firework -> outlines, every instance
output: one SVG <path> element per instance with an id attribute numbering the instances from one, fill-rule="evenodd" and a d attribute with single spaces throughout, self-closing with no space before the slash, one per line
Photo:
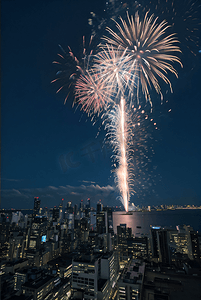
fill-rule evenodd
<path id="1" fill-rule="evenodd" d="M 130 194 L 132 190 L 132 166 L 133 168 L 132 161 L 132 157 L 131 153 L 133 151 L 131 147 L 132 139 L 132 121 L 130 120 L 129 113 L 127 112 L 125 99 L 122 97 L 119 104 L 115 105 L 112 109 L 107 115 L 106 124 L 105 128 L 107 131 L 107 137 L 112 147 L 115 154 L 114 156 L 115 176 L 115 180 L 122 196 L 122 202 L 124 206 L 126 211 L 128 211 L 128 206 L 130 198 Z"/>
<path id="2" fill-rule="evenodd" d="M 163 21 L 157 25 L 157 18 L 154 19 L 154 16 L 148 17 L 148 12 L 146 13 L 143 21 L 140 21 L 138 11 L 134 17 L 127 14 L 127 22 L 120 17 L 121 25 L 115 21 L 118 33 L 109 28 L 106 29 L 112 37 L 103 37 L 104 41 L 115 49 L 122 49 L 130 58 L 130 74 L 136 74 L 138 79 L 137 86 L 137 97 L 139 100 L 139 89 L 141 88 L 142 92 L 147 100 L 149 100 L 152 107 L 149 89 L 153 86 L 157 93 L 161 95 L 162 99 L 162 94 L 158 78 L 161 78 L 165 83 L 169 85 L 172 91 L 171 83 L 167 76 L 168 71 L 172 73 L 177 77 L 177 71 L 172 65 L 172 63 L 177 62 L 182 66 L 179 58 L 172 53 L 181 52 L 179 47 L 177 45 L 178 42 L 174 34 L 164 36 L 165 33 L 169 26 L 167 22 Z"/>
<path id="3" fill-rule="evenodd" d="M 53 61 L 53 65 L 54 64 L 60 67 L 56 74 L 57 78 L 51 81 L 51 83 L 57 83 L 59 84 L 59 88 L 58 88 L 56 93 L 58 93 L 62 90 L 68 90 L 67 96 L 65 97 L 64 104 L 65 104 L 69 96 L 70 92 L 74 93 L 74 89 L 76 81 L 77 81 L 81 74 L 84 76 L 86 76 L 87 71 L 89 68 L 90 61 L 93 53 L 93 50 L 91 49 L 93 42 L 93 36 L 91 36 L 88 45 L 88 47 L 86 47 L 86 43 L 85 38 L 83 35 L 82 46 L 82 51 L 81 58 L 79 61 L 78 59 L 70 47 L 68 45 L 68 51 L 65 51 L 61 45 L 59 45 L 62 54 L 59 53 L 57 54 L 58 58 L 57 60 Z"/>
<path id="4" fill-rule="evenodd" d="M 85 73 L 86 74 L 81 74 L 80 76 L 77 80 L 75 86 L 75 103 L 79 103 L 77 104 L 80 105 L 82 110 L 84 111 L 89 115 L 95 114 L 98 113 L 98 116 L 102 110 L 106 108 L 107 105 L 110 100 L 110 97 L 108 97 L 108 85 L 104 82 L 104 78 L 100 78 L 99 74 L 94 74 L 91 70 L 89 73 L 88 69 Z"/>
<path id="5" fill-rule="evenodd" d="M 166 20 L 171 25 L 173 30 L 178 33 L 178 39 L 180 42 L 182 52 L 186 52 L 188 50 L 186 54 L 189 55 L 189 54 L 189 51 L 196 56 L 198 51 L 199 43 L 200 19 L 201 9 L 200 0 L 183 0 L 180 6 L 180 1 L 174 0 L 169 1 L 163 0 L 151 0 L 148 5 L 147 0 L 142 0 L 139 2 L 135 0 L 135 9 L 145 11 L 150 10 L 155 12 L 161 19 Z M 188 55 L 188 59 L 185 62 L 185 66 L 189 61 L 189 57 Z M 191 62 L 191 69 L 192 67 L 192 60 Z"/>
<path id="6" fill-rule="evenodd" d="M 97 55 L 87 54 L 86 50 L 83 51 L 83 64 L 80 63 L 69 48 L 69 54 L 76 66 L 76 72 L 71 74 L 70 78 L 75 77 L 75 101 L 81 108 L 85 112 L 90 116 L 97 114 L 101 116 L 107 132 L 106 136 L 112 147 L 114 153 L 113 157 L 114 165 L 115 180 L 121 194 L 122 202 L 127 212 L 128 210 L 130 198 L 138 181 L 142 189 L 146 189 L 141 181 L 145 179 L 145 173 L 148 173 L 149 150 L 146 144 L 148 137 L 146 131 L 141 125 L 141 121 L 149 117 L 144 115 L 145 112 L 139 104 L 141 91 L 152 108 L 152 101 L 150 95 L 151 87 L 162 97 L 162 93 L 159 79 L 169 85 L 171 92 L 172 90 L 171 83 L 167 76 L 168 73 L 173 73 L 177 78 L 177 72 L 173 65 L 174 63 L 178 63 L 182 66 L 180 59 L 174 54 L 181 52 L 175 34 L 166 35 L 166 32 L 169 27 L 166 21 L 157 24 L 157 19 L 152 14 L 149 18 L 148 11 L 141 22 L 138 11 L 134 17 L 127 14 L 127 20 L 120 19 L 120 23 L 116 22 L 116 32 L 109 28 L 107 30 L 110 35 L 109 37 L 103 37 L 105 44 L 99 45 L 98 51 Z M 143 157 L 146 157 L 147 161 L 143 166 Z M 152 123 L 157 128 L 155 122 Z M 144 166 L 145 171 L 141 171 Z"/>
<path id="7" fill-rule="evenodd" d="M 126 50 L 122 52 L 120 48 L 115 49 L 111 46 L 106 45 L 98 54 L 94 56 L 94 60 L 93 69 L 97 75 L 99 73 L 99 78 L 105 81 L 107 85 L 108 89 L 108 94 L 115 103 L 120 97 L 118 95 L 125 94 L 127 90 L 129 94 L 132 93 L 136 84 L 136 77 L 135 73 L 131 74 L 130 71 L 130 59 L 129 55 L 126 55 Z"/>
<path id="8" fill-rule="evenodd" d="M 105 125 L 106 135 L 106 143 L 109 143 L 113 151 L 112 159 L 114 168 L 112 172 L 113 172 L 115 178 L 115 182 L 121 194 L 120 198 L 126 210 L 128 210 L 131 195 L 141 196 L 142 201 L 145 192 L 155 185 L 155 178 L 152 178 L 154 171 L 151 166 L 151 158 L 154 154 L 153 147 L 153 131 L 157 130 L 157 125 L 153 118 L 140 106 L 137 108 L 130 108 L 130 103 L 126 104 L 126 99 L 122 97 L 119 102 L 119 104 L 115 104 L 112 108 L 105 113 L 103 124 Z"/>
<path id="9" fill-rule="evenodd" d="M 189 51 L 196 56 L 198 54 L 199 48 L 200 42 L 199 44 L 200 21 L 201 9 L 200 0 L 183 0 L 181 6 L 181 2 L 177 0 L 135 0 L 127 0 L 126 2 L 119 0 L 113 1 L 106 1 L 106 7 L 107 13 L 110 19 L 117 19 L 117 16 L 123 16 L 129 11 L 130 15 L 135 15 L 136 11 L 139 11 L 140 15 L 145 14 L 148 10 L 158 16 L 161 21 L 165 19 L 172 28 L 172 32 L 177 32 L 180 43 L 181 48 L 184 56 L 185 55 L 184 51 L 188 57 L 185 61 L 183 58 L 184 64 L 188 66 L 189 60 Z M 92 19 L 93 26 L 98 23 L 102 26 L 109 22 L 104 19 L 100 21 L 96 20 L 96 15 L 94 15 L 94 23 Z M 190 68 L 192 68 L 192 62 L 193 56 L 190 59 Z M 94 31 L 99 32 L 101 28 L 98 28 Z"/>

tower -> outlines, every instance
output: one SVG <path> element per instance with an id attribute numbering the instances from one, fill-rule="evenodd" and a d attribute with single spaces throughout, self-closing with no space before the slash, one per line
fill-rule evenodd
<path id="1" fill-rule="evenodd" d="M 35 197 L 34 200 L 33 216 L 34 217 L 39 213 L 41 200 L 39 200 L 39 197 Z"/>
<path id="2" fill-rule="evenodd" d="M 170 258 L 169 239 L 168 230 L 160 227 L 156 227 L 152 226 L 151 229 L 151 236 L 152 252 L 152 256 L 153 258 L 157 258 L 160 262 L 168 264 L 170 263 Z"/>

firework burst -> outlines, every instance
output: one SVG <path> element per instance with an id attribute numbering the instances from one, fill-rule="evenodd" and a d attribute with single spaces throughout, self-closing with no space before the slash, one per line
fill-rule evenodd
<path id="1" fill-rule="evenodd" d="M 106 45 L 98 54 L 94 56 L 94 60 L 93 69 L 97 75 L 99 73 L 99 78 L 105 81 L 107 85 L 108 89 L 108 94 L 113 101 L 115 102 L 120 98 L 119 95 L 124 94 L 128 91 L 128 94 L 132 92 L 136 84 L 136 78 L 135 74 L 130 74 L 130 59 L 129 55 L 126 55 L 126 50 L 122 52 L 120 48 L 115 49 L 111 46 Z"/>
<path id="2" fill-rule="evenodd" d="M 108 102 L 110 102 L 110 97 L 108 97 L 108 85 L 104 82 L 104 78 L 100 78 L 99 74 L 95 74 L 94 72 L 86 70 L 85 74 L 81 74 L 77 80 L 75 86 L 75 103 L 76 103 L 81 106 L 81 109 L 87 113 L 90 116 L 97 113 L 99 115 L 101 111 L 107 107 Z"/>
<path id="3" fill-rule="evenodd" d="M 115 21 L 118 33 L 109 28 L 106 29 L 112 37 L 103 37 L 104 41 L 115 49 L 122 49 L 123 52 L 129 55 L 130 59 L 130 74 L 136 74 L 138 79 L 137 86 L 137 97 L 139 100 L 139 89 L 141 88 L 142 92 L 149 101 L 152 107 L 149 89 L 153 86 L 157 93 L 161 95 L 162 99 L 162 94 L 158 78 L 161 78 L 165 83 L 169 85 L 172 91 L 171 83 L 167 76 L 168 71 L 172 73 L 177 77 L 177 71 L 172 65 L 172 63 L 177 62 L 182 66 L 179 58 L 172 53 L 181 52 L 179 47 L 177 45 L 178 41 L 175 36 L 175 34 L 164 36 L 165 33 L 169 26 L 167 22 L 163 21 L 157 25 L 157 18 L 154 19 L 154 16 L 148 17 L 148 12 L 146 13 L 143 21 L 141 21 L 138 12 L 136 12 L 135 17 L 127 15 L 127 21 L 120 18 L 121 24 Z"/>
<path id="4" fill-rule="evenodd" d="M 60 51 L 62 52 L 57 54 L 57 60 L 53 61 L 53 64 L 58 65 L 59 69 L 56 74 L 57 77 L 53 80 L 50 82 L 59 84 L 59 88 L 58 88 L 56 93 L 58 93 L 63 90 L 68 91 L 64 101 L 64 105 L 65 104 L 71 92 L 73 93 L 74 91 L 75 84 L 80 75 L 86 76 L 86 70 L 88 70 L 93 51 L 91 48 L 93 43 L 93 37 L 92 35 L 88 44 L 88 47 L 86 47 L 86 43 L 85 38 L 83 35 L 82 46 L 82 50 L 81 59 L 79 60 L 73 52 L 72 50 L 68 45 L 68 51 L 65 51 L 61 45 L 59 45 Z"/>

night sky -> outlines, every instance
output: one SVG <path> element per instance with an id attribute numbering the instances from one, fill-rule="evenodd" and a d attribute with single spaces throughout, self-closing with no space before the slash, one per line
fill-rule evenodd
<path id="1" fill-rule="evenodd" d="M 25 1 L 1 0 L 1 189 L 1 208 L 33 208 L 33 198 L 38 195 L 41 200 L 41 205 L 51 207 L 60 203 L 62 198 L 75 204 L 90 197 L 94 204 L 100 199 L 106 205 L 119 205 L 118 192 L 115 188 L 110 157 L 113 152 L 103 143 L 105 130 L 101 129 L 99 135 L 100 120 L 93 126 L 89 118 L 79 110 L 72 106 L 73 98 L 72 94 L 64 106 L 64 101 L 67 90 L 56 94 L 57 86 L 51 83 L 58 69 L 52 62 L 57 59 L 57 52 L 61 53 L 60 44 L 65 49 L 70 46 L 78 57 L 82 50 L 82 35 L 90 36 L 91 28 L 88 24 L 91 10 L 101 17 L 105 16 L 105 1 L 36 0 Z M 187 51 L 180 57 L 185 68 L 177 67 L 179 79 L 171 76 L 174 93 L 167 93 L 168 104 L 160 105 L 154 116 L 157 121 L 159 130 L 153 134 L 155 154 L 152 158 L 153 174 L 155 184 L 150 186 L 145 192 L 141 193 L 138 185 L 139 194 L 130 199 L 137 205 L 186 204 L 201 205 L 201 133 L 201 120 L 200 116 L 201 106 L 200 83 L 201 47 L 195 48 L 196 56 Z"/>

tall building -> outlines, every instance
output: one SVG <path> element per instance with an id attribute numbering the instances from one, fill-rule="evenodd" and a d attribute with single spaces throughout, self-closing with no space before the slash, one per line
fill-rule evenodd
<path id="1" fill-rule="evenodd" d="M 127 241 L 132 235 L 132 229 L 128 227 L 128 229 L 126 225 L 127 224 L 120 224 L 120 226 L 117 226 L 117 239 L 118 251 L 120 263 L 120 268 L 123 268 L 125 263 L 126 263 L 128 257 L 128 253 L 129 247 L 128 249 Z"/>
<path id="2" fill-rule="evenodd" d="M 84 209 L 83 198 L 80 203 L 80 210 L 82 213 Z"/>
<path id="3" fill-rule="evenodd" d="M 89 199 L 88 197 L 87 202 L 86 208 L 89 209 L 91 208 L 90 197 Z"/>
<path id="4" fill-rule="evenodd" d="M 23 258 L 24 252 L 25 242 L 25 238 L 24 234 L 21 233 L 23 232 L 19 232 L 19 235 L 13 235 L 13 233 L 10 233 L 10 236 L 8 246 L 8 254 L 9 260 L 17 260 L 21 258 Z"/>
<path id="5" fill-rule="evenodd" d="M 184 228 L 180 226 L 176 226 L 176 229 L 173 229 L 169 230 L 169 243 L 170 247 L 171 257 L 172 262 L 174 262 L 179 259 L 184 259 L 188 257 L 188 249 L 187 240 L 188 242 L 187 234 Z"/>
<path id="6" fill-rule="evenodd" d="M 141 262 L 140 260 L 131 260 L 126 269 L 120 276 L 118 280 L 118 288 L 119 286 L 118 293 L 118 299 L 131 300 L 137 300 L 142 299 L 141 296 L 142 287 L 144 279 L 145 269 L 145 262 Z"/>
<path id="7" fill-rule="evenodd" d="M 54 222 L 58 222 L 59 221 L 60 213 L 60 209 L 55 206 L 53 209 L 52 214 L 52 221 Z"/>
<path id="8" fill-rule="evenodd" d="M 67 210 L 66 208 L 67 212 L 68 213 L 72 214 L 73 212 L 73 208 L 72 203 L 70 200 L 67 204 Z"/>
<path id="9" fill-rule="evenodd" d="M 170 254 L 169 240 L 168 229 L 160 228 L 162 227 L 156 227 L 152 226 L 151 229 L 151 238 L 152 254 L 152 258 L 154 258 L 158 260 L 158 261 L 166 264 L 170 264 L 171 261 Z"/>
<path id="10" fill-rule="evenodd" d="M 107 212 L 107 231 L 110 233 L 114 234 L 113 227 L 113 223 L 112 208 L 110 207 L 105 207 L 104 206 L 103 211 Z"/>
<path id="11" fill-rule="evenodd" d="M 189 226 L 184 225 L 184 229 L 186 230 L 187 238 L 188 256 L 191 260 L 196 259 L 194 260 L 199 260 L 201 257 L 199 241 L 199 237 L 197 232 L 193 230 L 193 228 Z"/>
<path id="12" fill-rule="evenodd" d="M 23 284 L 22 285 L 23 294 L 33 296 L 33 300 L 37 300 L 44 299 L 47 294 L 51 292 L 55 285 L 55 277 L 48 275 L 41 277 L 33 281 L 28 281 Z"/>
<path id="13" fill-rule="evenodd" d="M 34 203 L 33 216 L 34 217 L 38 214 L 39 214 L 41 200 L 39 200 L 39 197 L 35 197 L 34 199 Z"/>
<path id="14" fill-rule="evenodd" d="M 108 225 L 107 212 L 105 211 L 99 211 L 101 212 L 97 212 L 96 217 L 96 229 L 98 233 L 99 234 L 108 233 Z"/>
<path id="15" fill-rule="evenodd" d="M 120 224 L 120 226 L 117 226 L 117 241 L 118 245 L 125 244 L 126 244 L 126 240 L 129 238 L 131 238 L 132 234 L 132 229 L 126 226 L 126 224 Z"/>
<path id="16" fill-rule="evenodd" d="M 101 202 L 98 202 L 97 205 L 97 213 L 101 212 L 102 210 L 103 204 L 102 206 Z"/>
<path id="17" fill-rule="evenodd" d="M 28 242 L 28 248 L 26 251 L 26 257 L 29 259 L 29 263 L 32 265 L 38 266 L 42 264 L 42 262 L 40 260 L 39 253 L 43 247 L 44 243 L 45 241 L 46 243 L 47 231 L 47 217 L 43 216 L 35 216 L 33 220 L 31 225 L 30 232 L 27 242 Z"/>
<path id="18" fill-rule="evenodd" d="M 148 238 L 146 237 L 132 237 L 127 239 L 127 242 L 128 256 L 132 256 L 134 258 L 142 258 L 146 259 L 148 256 Z"/>
<path id="19" fill-rule="evenodd" d="M 59 206 L 59 221 L 61 222 L 64 218 L 64 204 L 63 203 L 64 199 L 62 199 L 62 201 Z"/>
<path id="20" fill-rule="evenodd" d="M 113 299 L 111 297 L 115 290 L 116 282 L 117 284 L 118 266 L 116 256 L 113 252 L 105 255 L 81 255 L 74 258 L 72 264 L 72 286 L 74 297 L 77 299 L 106 300 Z"/>
<path id="21" fill-rule="evenodd" d="M 74 215 L 76 216 L 78 213 L 78 206 L 79 205 L 75 204 L 74 209 Z"/>
<path id="22" fill-rule="evenodd" d="M 101 278 L 105 279 L 109 279 L 112 288 L 113 287 L 114 287 L 117 281 L 117 277 L 119 266 L 118 267 L 118 262 L 117 253 L 115 252 L 108 252 L 101 257 Z"/>

